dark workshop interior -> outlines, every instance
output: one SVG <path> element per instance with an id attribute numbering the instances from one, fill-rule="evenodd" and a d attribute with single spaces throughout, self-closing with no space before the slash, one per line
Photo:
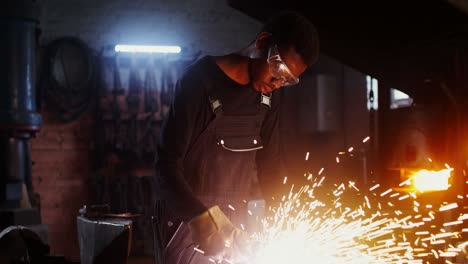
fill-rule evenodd
<path id="1" fill-rule="evenodd" d="M 387 203 L 385 189 L 401 195 L 393 199 L 404 202 L 406 192 L 402 183 L 412 180 L 410 173 L 423 170 L 448 172 L 445 188 L 418 192 L 418 203 L 432 203 L 441 210 L 425 207 L 413 221 L 428 223 L 423 216 L 436 212 L 443 220 L 436 232 L 451 232 L 452 236 L 418 240 L 430 254 L 417 257 L 425 260 L 417 263 L 468 263 L 468 68 L 468 0 L 393 1 L 257 0 L 132 0 L 6 0 L 0 9 L 0 186 L 0 263 L 101 263 L 158 264 L 161 251 L 157 246 L 155 162 L 162 125 L 169 114 L 177 82 L 189 65 L 206 55 L 222 55 L 237 51 L 249 44 L 272 15 L 284 10 L 298 11 L 316 26 L 320 40 L 320 56 L 316 64 L 306 70 L 295 87 L 285 87 L 277 91 L 281 100 L 279 111 L 279 131 L 282 174 L 291 179 L 325 175 L 332 184 L 355 183 L 362 190 L 379 191 L 372 198 Z M 123 45 L 170 46 L 176 50 L 126 52 Z M 412 206 L 398 208 L 399 214 L 414 210 Z"/>

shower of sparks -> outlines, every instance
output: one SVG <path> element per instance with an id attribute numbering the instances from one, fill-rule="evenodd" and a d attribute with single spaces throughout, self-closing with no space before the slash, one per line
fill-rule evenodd
<path id="1" fill-rule="evenodd" d="M 386 195 L 391 192 L 392 192 L 392 189 L 389 189 L 379 195 L 382 197 Z"/>
<path id="2" fill-rule="evenodd" d="M 317 189 L 323 182 L 325 177 L 311 177 L 306 175 L 310 183 L 295 190 L 293 185 L 289 195 L 284 195 L 281 203 L 276 207 L 270 207 L 269 216 L 261 220 L 262 228 L 251 236 L 249 255 L 242 258 L 252 264 L 318 263 L 325 264 L 347 263 L 354 264 L 381 264 L 394 263 L 399 264 L 428 263 L 427 258 L 443 260 L 447 263 L 454 263 L 454 259 L 461 251 L 455 241 L 463 242 L 463 233 L 468 232 L 463 226 L 468 218 L 468 213 L 459 213 L 458 219 L 441 223 L 437 221 L 445 216 L 444 211 L 457 210 L 458 204 L 452 203 L 438 206 L 438 211 L 432 209 L 432 205 L 428 206 L 418 201 L 415 193 L 394 193 L 389 189 L 379 194 L 373 193 L 381 186 L 377 184 L 368 189 L 370 193 L 362 196 L 354 182 L 335 184 L 335 189 L 331 190 L 324 202 L 318 198 Z M 411 206 L 399 206 L 399 210 L 394 209 L 401 203 L 408 204 L 409 199 Z M 345 202 L 355 203 L 360 200 L 357 204 L 349 205 Z M 455 227 L 460 227 L 458 232 Z"/>
<path id="3" fill-rule="evenodd" d="M 371 138 L 369 136 L 365 138 L 361 141 L 364 143 L 366 142 Z"/>
<path id="4" fill-rule="evenodd" d="M 319 172 L 318 171 L 318 175 L 321 175 L 324 170 L 324 168 L 321 168 Z"/>
<path id="5" fill-rule="evenodd" d="M 348 152 L 352 152 L 354 149 L 355 148 L 351 147 L 348 149 Z"/>
<path id="6" fill-rule="evenodd" d="M 439 211 L 442 211 L 440 212 L 450 210 L 458 207 L 458 204 L 457 203 L 454 203 L 450 204 L 443 206 L 440 207 Z"/>
<path id="7" fill-rule="evenodd" d="M 194 249 L 194 250 L 202 254 L 204 254 L 204 251 L 201 250 L 196 247 L 192 249 Z"/>
<path id="8" fill-rule="evenodd" d="M 309 152 L 307 152 L 305 158 L 306 162 L 309 158 Z"/>

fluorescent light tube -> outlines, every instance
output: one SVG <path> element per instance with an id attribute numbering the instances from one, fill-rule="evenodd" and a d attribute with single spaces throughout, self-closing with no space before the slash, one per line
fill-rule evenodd
<path id="1" fill-rule="evenodd" d="M 181 51 L 181 47 L 177 46 L 165 46 L 145 45 L 116 45 L 115 47 L 115 51 L 118 52 L 129 52 L 136 53 L 134 52 L 149 53 L 180 53 Z"/>

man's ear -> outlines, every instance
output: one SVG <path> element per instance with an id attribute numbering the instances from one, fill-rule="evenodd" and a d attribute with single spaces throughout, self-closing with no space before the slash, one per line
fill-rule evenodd
<path id="1" fill-rule="evenodd" d="M 259 33 L 256 39 L 255 44 L 256 49 L 263 50 L 268 49 L 273 42 L 272 34 L 268 32 L 263 32 Z"/>

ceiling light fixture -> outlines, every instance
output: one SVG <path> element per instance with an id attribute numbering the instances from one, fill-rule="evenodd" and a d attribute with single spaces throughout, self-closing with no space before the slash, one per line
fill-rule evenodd
<path id="1" fill-rule="evenodd" d="M 179 46 L 167 46 L 145 45 L 122 45 L 118 44 L 120 45 L 115 45 L 115 52 L 119 52 L 142 53 L 180 53 L 181 51 L 181 47 Z"/>

